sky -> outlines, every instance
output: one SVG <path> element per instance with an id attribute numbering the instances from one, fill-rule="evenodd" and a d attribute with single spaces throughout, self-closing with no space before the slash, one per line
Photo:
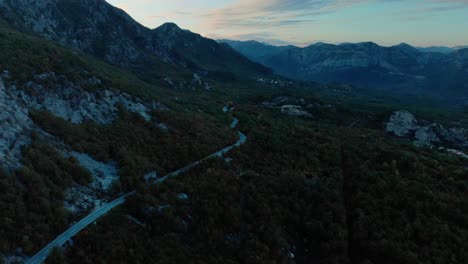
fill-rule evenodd
<path id="1" fill-rule="evenodd" d="M 276 45 L 294 44 L 300 46 L 304 46 L 318 42 L 336 43 L 372 41 L 385 46 L 395 45 L 403 42 L 416 46 L 449 46 L 468 45 L 468 0 L 106 0 L 111 4 L 124 10 L 140 23 L 150 28 L 155 28 L 166 22 L 173 22 L 183 28 L 214 39 L 255 40 Z"/>

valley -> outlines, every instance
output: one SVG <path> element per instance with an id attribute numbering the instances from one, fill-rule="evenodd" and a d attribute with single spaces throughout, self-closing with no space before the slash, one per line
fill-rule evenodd
<path id="1" fill-rule="evenodd" d="M 125 5 L 114 6 L 103 0 L 0 0 L 0 263 L 90 264 L 95 263 L 189 263 L 368 264 L 421 263 L 426 264 L 465 263 L 468 258 L 468 172 L 467 51 L 464 46 L 448 48 L 437 45 L 427 48 L 405 44 L 382 46 L 372 42 L 329 44 L 321 42 L 305 47 L 270 45 L 255 41 L 214 40 L 168 22 L 150 29 L 126 13 Z M 281 11 L 305 3 L 281 4 Z M 308 21 L 287 21 L 288 28 Z M 254 23 L 231 23 L 232 29 Z M 226 18 L 204 14 L 203 19 Z M 278 2 L 266 1 L 273 11 Z M 216 21 L 213 34 L 223 25 Z M 245 3 L 254 9 L 264 6 Z"/>
<path id="2" fill-rule="evenodd" d="M 381 93 L 386 91 L 393 95 L 398 95 L 403 98 L 410 96 L 432 98 L 437 98 L 446 105 L 456 104 L 461 106 L 465 105 L 466 76 L 465 72 L 467 67 L 465 55 L 468 50 L 464 49 L 454 49 L 449 52 L 427 52 L 404 43 L 388 47 L 380 46 L 373 42 L 333 44 L 317 43 L 303 48 L 294 46 L 275 46 L 253 41 L 242 41 L 219 40 L 220 43 L 227 43 L 242 54 L 256 62 L 273 69 L 275 73 L 294 79 L 332 83 L 343 83 L 379 89 Z M 444 93 L 444 98 L 440 98 L 440 93 Z"/>

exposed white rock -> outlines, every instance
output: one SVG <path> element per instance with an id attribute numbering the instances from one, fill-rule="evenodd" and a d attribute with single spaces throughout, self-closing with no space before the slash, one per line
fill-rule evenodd
<path id="1" fill-rule="evenodd" d="M 25 263 L 29 257 L 21 253 L 22 254 L 16 254 L 8 255 L 3 257 L 3 263 L 6 264 L 10 264 Z M 0 257 L 1 259 L 1 255 Z"/>
<path id="2" fill-rule="evenodd" d="M 417 129 L 414 136 L 416 141 L 414 142 L 418 145 L 423 146 L 430 146 L 435 143 L 439 143 L 441 141 L 440 140 L 435 131 L 433 126 L 424 126 L 426 127 L 421 127 Z"/>
<path id="3" fill-rule="evenodd" d="M 164 123 L 159 123 L 158 122 L 157 127 L 163 131 L 164 132 L 168 132 L 170 129 L 168 125 Z"/>
<path id="4" fill-rule="evenodd" d="M 3 168 L 17 168 L 21 158 L 21 148 L 30 142 L 29 134 L 29 130 L 33 127 L 33 123 L 29 117 L 27 108 L 18 105 L 15 99 L 8 93 L 1 77 L 0 78 L 0 160 Z"/>
<path id="5" fill-rule="evenodd" d="M 193 76 L 193 78 L 192 83 L 197 85 L 200 86 L 201 86 L 203 82 L 202 83 L 201 77 L 197 74 L 195 73 Z"/>
<path id="6" fill-rule="evenodd" d="M 91 185 L 94 189 L 106 191 L 110 190 L 113 184 L 119 179 L 117 166 L 116 162 L 103 163 L 95 160 L 90 156 L 86 154 L 82 153 L 74 152 L 75 151 L 68 153 L 72 156 L 78 160 L 81 166 L 89 170 L 93 177 L 93 181 Z"/>
<path id="7" fill-rule="evenodd" d="M 412 135 L 414 131 L 418 129 L 418 122 L 414 116 L 414 115 L 409 112 L 405 110 L 400 110 L 402 111 L 397 111 L 393 113 L 385 127 L 386 132 L 387 132 L 399 137 L 408 137 Z"/>
<path id="8" fill-rule="evenodd" d="M 148 174 L 144 175 L 144 179 L 148 182 L 152 182 L 158 179 L 159 177 L 157 173 L 155 172 L 149 172 L 151 173 L 146 173 Z"/>
<path id="9" fill-rule="evenodd" d="M 75 152 L 70 152 L 65 154 L 76 158 L 81 166 L 89 170 L 93 178 L 92 183 L 88 186 L 82 186 L 74 183 L 66 192 L 64 206 L 66 209 L 73 213 L 77 213 L 90 210 L 99 206 L 105 201 L 101 198 L 102 194 L 110 190 L 115 182 L 119 179 L 117 167 L 115 162 L 104 163 L 94 160 L 93 158 L 86 154 Z"/>
<path id="10" fill-rule="evenodd" d="M 468 131 L 463 128 L 447 128 L 438 123 L 430 123 L 423 120 L 418 122 L 412 113 L 404 110 L 394 112 L 390 118 L 389 122 L 385 124 L 385 129 L 387 133 L 400 137 L 404 137 L 412 139 L 416 145 L 421 146 L 449 145 L 455 148 L 468 148 Z"/>
<path id="11" fill-rule="evenodd" d="M 308 113 L 307 111 L 303 110 L 301 106 L 293 105 L 283 105 L 285 106 L 281 106 L 281 112 L 288 115 L 295 116 L 307 117 L 309 118 L 313 117 L 312 114 Z"/>
<path id="12" fill-rule="evenodd" d="M 468 159 L 468 155 L 465 153 L 461 151 L 453 149 L 445 149 L 447 152 L 452 154 L 463 158 Z"/>
<path id="13" fill-rule="evenodd" d="M 34 79 L 38 83 L 31 81 L 27 83 L 20 89 L 11 80 L 10 85 L 5 85 L 4 80 L 11 79 L 10 73 L 5 70 L 0 75 L 0 159 L 2 167 L 9 169 L 17 169 L 20 165 L 22 147 L 30 143 L 30 130 L 40 130 L 33 122 L 29 116 L 29 109 L 45 109 L 62 118 L 76 124 L 88 121 L 104 124 L 111 123 L 118 115 L 118 107 L 121 106 L 139 115 L 146 120 L 150 122 L 152 112 L 158 109 L 167 109 L 158 102 L 146 102 L 119 91 L 108 89 L 103 89 L 91 92 L 82 87 L 89 85 L 100 85 L 101 81 L 94 77 L 77 84 L 67 81 L 65 77 L 58 76 L 54 73 L 44 73 L 36 75 Z M 48 88 L 39 83 L 47 83 Z"/>
<path id="14" fill-rule="evenodd" d="M 90 187 L 80 185 L 76 184 L 73 184 L 72 187 L 66 190 L 64 205 L 64 208 L 74 214 L 82 212 L 88 211 L 100 206 L 106 202 L 104 199 L 100 199 L 100 193 Z"/>
<path id="15" fill-rule="evenodd" d="M 129 111 L 136 113 L 143 117 L 147 121 L 151 121 L 151 112 L 157 110 L 161 105 L 157 102 L 144 102 L 125 93 L 117 91 L 106 90 L 102 90 L 91 92 L 84 89 L 81 85 L 66 81 L 56 85 L 52 88 L 48 88 L 31 81 L 26 84 L 26 90 L 18 89 L 14 86 L 9 88 L 15 99 L 27 108 L 41 109 L 45 109 L 62 118 L 76 124 L 86 121 L 92 121 L 101 124 L 106 124 L 110 123 L 117 117 L 119 104 L 124 107 Z M 55 78 L 54 73 L 38 75 L 40 79 L 49 78 Z M 94 84 L 101 81 L 95 78 L 90 78 L 86 84 Z"/>
<path id="16" fill-rule="evenodd" d="M 189 196 L 185 193 L 179 193 L 177 196 L 179 200 L 188 200 L 189 198 Z"/>

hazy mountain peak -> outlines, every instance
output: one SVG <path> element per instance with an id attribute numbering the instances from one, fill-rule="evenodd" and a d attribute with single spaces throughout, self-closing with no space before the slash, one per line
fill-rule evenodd
<path id="1" fill-rule="evenodd" d="M 403 42 L 395 46 L 400 47 L 411 47 L 412 49 L 412 46 L 407 43 Z"/>
<path id="2" fill-rule="evenodd" d="M 313 44 L 312 44 L 304 48 L 306 48 L 306 49 L 323 48 L 336 46 L 336 45 L 323 42 L 318 42 Z M 293 46 L 297 48 L 299 47 Z"/>
<path id="3" fill-rule="evenodd" d="M 390 48 L 395 48 L 401 51 L 412 54 L 417 54 L 421 53 L 421 51 L 414 47 L 406 43 L 401 43 L 397 45 Z"/>
<path id="4" fill-rule="evenodd" d="M 418 47 L 417 49 L 422 52 L 430 52 L 434 53 L 434 52 L 446 54 L 453 52 L 456 49 L 454 48 L 447 47 L 441 46 L 432 46 L 430 47 Z"/>
<path id="5" fill-rule="evenodd" d="M 240 42 L 231 46 L 251 59 L 273 69 L 277 73 L 293 79 L 309 80 L 325 82 L 342 82 L 371 87 L 377 87 L 408 92 L 414 92 L 423 87 L 428 90 L 437 91 L 444 89 L 459 91 L 466 81 L 466 74 L 462 73 L 466 56 L 464 50 L 446 55 L 439 53 L 424 53 L 406 43 L 390 47 L 383 47 L 373 42 L 351 43 L 346 43 L 338 45 L 319 43 L 304 48 L 257 47 Z M 441 69 L 440 64 L 451 65 L 453 66 Z M 454 72 L 458 73 L 457 78 L 453 78 Z M 450 84 L 450 89 L 445 85 Z M 432 72 L 430 76 L 427 72 Z"/>
<path id="6" fill-rule="evenodd" d="M 316 46 L 320 46 L 325 45 L 329 45 L 329 44 L 322 42 L 318 42 L 311 45 Z"/>
<path id="7" fill-rule="evenodd" d="M 362 42 L 355 44 L 359 46 L 370 47 L 380 47 L 379 45 L 374 42 L 370 41 L 365 41 L 367 42 Z"/>
<path id="8" fill-rule="evenodd" d="M 157 30 L 166 31 L 166 32 L 173 31 L 184 31 L 175 23 L 171 22 L 167 22 L 155 29 Z"/>

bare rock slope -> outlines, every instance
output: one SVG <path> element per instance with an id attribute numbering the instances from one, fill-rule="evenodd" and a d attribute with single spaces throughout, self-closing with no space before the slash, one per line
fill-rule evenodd
<path id="1" fill-rule="evenodd" d="M 57 78 L 54 74 L 50 73 L 38 75 L 36 79 L 52 78 L 63 79 L 52 84 L 53 88 L 44 86 L 35 81 L 30 81 L 20 88 L 16 86 L 14 81 L 9 81 L 9 85 L 5 84 L 5 80 L 15 79 L 5 70 L 0 79 L 0 159 L 4 167 L 13 168 L 20 166 L 21 154 L 21 148 L 30 142 L 30 130 L 40 130 L 33 122 L 29 115 L 29 110 L 48 110 L 53 114 L 77 125 L 88 120 L 102 125 L 110 123 L 118 116 L 118 106 L 125 107 L 128 111 L 136 113 L 146 120 L 150 122 L 152 112 L 164 106 L 155 101 L 147 102 L 110 88 L 93 91 L 87 91 L 81 85 L 69 81 L 64 77 Z M 87 81 L 99 82 L 98 79 L 93 78 Z"/>
<path id="2" fill-rule="evenodd" d="M 464 149 L 468 148 L 468 129 L 452 127 L 448 128 L 438 123 L 432 123 L 424 120 L 418 121 L 413 114 L 405 110 L 401 110 L 393 113 L 388 121 L 385 125 L 385 131 L 390 134 L 394 135 L 398 137 L 411 138 L 417 145 L 426 146 L 447 146 L 458 149 Z"/>

